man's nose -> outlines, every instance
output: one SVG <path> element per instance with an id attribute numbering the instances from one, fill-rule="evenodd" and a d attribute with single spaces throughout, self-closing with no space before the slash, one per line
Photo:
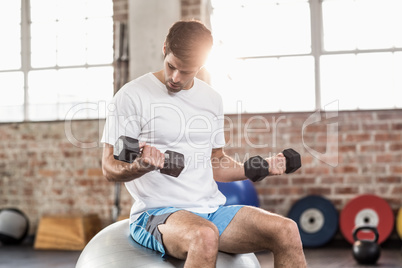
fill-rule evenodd
<path id="1" fill-rule="evenodd" d="M 180 81 L 180 74 L 178 70 L 174 70 L 172 76 L 172 80 L 175 84 L 176 83 Z"/>

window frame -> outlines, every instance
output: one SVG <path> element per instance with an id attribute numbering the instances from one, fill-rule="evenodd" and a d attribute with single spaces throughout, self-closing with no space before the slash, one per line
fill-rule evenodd
<path id="1" fill-rule="evenodd" d="M 52 70 L 83 68 L 87 69 L 95 67 L 113 67 L 113 58 L 111 63 L 97 64 L 90 64 L 86 63 L 81 65 L 63 66 L 58 66 L 58 65 L 47 67 L 32 67 L 31 62 L 31 29 L 30 6 L 30 0 L 21 0 L 21 23 L 20 27 L 21 33 L 21 60 L 19 69 L 10 69 L 0 70 L 1 73 L 14 72 L 22 72 L 23 78 L 23 96 L 24 94 L 23 103 L 23 119 L 20 121 L 1 121 L 0 123 L 17 122 L 27 122 L 50 121 L 63 121 L 64 119 L 56 118 L 58 119 L 36 119 L 34 120 L 30 118 L 29 109 L 29 85 L 28 76 L 31 71 Z M 114 89 L 111 86 L 111 93 L 113 94 Z M 93 119 L 91 116 L 86 119 Z M 54 105 L 58 105 L 60 103 L 54 103 Z"/>

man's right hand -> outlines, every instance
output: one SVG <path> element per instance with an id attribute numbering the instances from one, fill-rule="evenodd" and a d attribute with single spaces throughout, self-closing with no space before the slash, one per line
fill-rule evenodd
<path id="1" fill-rule="evenodd" d="M 155 170 L 164 168 L 165 154 L 161 152 L 156 148 L 152 146 L 148 145 L 144 142 L 140 142 L 139 146 L 141 151 L 142 151 L 141 156 L 139 157 L 132 163 L 137 171 L 144 174 Z"/>
<path id="2" fill-rule="evenodd" d="M 164 156 L 161 152 L 154 147 L 141 142 L 140 147 L 142 151 L 141 156 L 137 158 L 133 163 L 129 163 L 117 160 L 114 157 L 114 148 L 112 145 L 105 143 L 104 146 L 102 160 L 102 170 L 103 174 L 108 181 L 117 182 L 127 182 L 140 177 L 145 174 L 151 171 L 158 169 L 163 166 Z"/>

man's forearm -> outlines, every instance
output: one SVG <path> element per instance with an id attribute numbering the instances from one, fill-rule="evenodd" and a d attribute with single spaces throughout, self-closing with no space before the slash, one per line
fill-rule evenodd
<path id="1" fill-rule="evenodd" d="M 245 174 L 244 168 L 244 164 L 236 161 L 225 153 L 222 148 L 214 149 L 212 153 L 211 160 L 212 165 L 213 169 L 214 179 L 220 182 L 226 182 L 242 180 L 248 179 Z M 267 161 L 269 170 L 268 176 L 282 175 L 285 171 L 286 167 L 286 162 L 285 158 L 281 152 L 278 155 L 264 159 Z"/>
<path id="2" fill-rule="evenodd" d="M 232 158 L 224 153 L 211 157 L 211 161 L 213 169 L 214 179 L 220 182 L 227 182 L 234 181 L 243 180 L 247 179 L 244 172 L 244 168 L 243 164 L 236 161 Z"/>
<path id="3" fill-rule="evenodd" d="M 126 182 L 140 177 L 148 172 L 148 171 L 139 168 L 139 164 L 137 160 L 130 164 L 122 161 L 115 160 L 113 156 L 113 148 L 111 145 L 105 144 L 102 160 L 102 170 L 103 174 L 108 181 L 117 182 Z"/>
<path id="4" fill-rule="evenodd" d="M 146 173 L 142 172 L 138 172 L 135 167 L 135 163 L 132 164 L 116 160 L 110 160 L 110 158 L 107 162 L 103 162 L 102 166 L 102 170 L 103 174 L 108 181 L 117 182 L 127 182 L 140 177 Z"/>

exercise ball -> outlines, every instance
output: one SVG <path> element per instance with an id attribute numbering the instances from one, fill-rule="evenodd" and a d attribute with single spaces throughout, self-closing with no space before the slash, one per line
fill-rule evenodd
<path id="1" fill-rule="evenodd" d="M 218 187 L 221 192 L 225 195 L 226 201 L 225 205 L 247 205 L 259 207 L 259 201 L 258 197 L 257 192 L 253 184 L 250 180 L 241 180 L 243 181 L 225 182 L 217 182 Z"/>
<path id="2" fill-rule="evenodd" d="M 123 267 L 128 268 L 143 267 L 162 268 L 183 267 L 184 261 L 170 257 L 163 259 L 160 253 L 144 247 L 135 242 L 131 237 L 129 229 L 129 220 L 127 219 L 111 224 L 102 230 L 90 240 L 80 255 L 75 268 L 91 268 L 95 267 L 100 268 L 118 268 Z M 228 254 L 219 252 L 216 267 L 221 268 L 249 268 L 260 267 L 258 260 L 253 253 L 243 254 Z"/>
<path id="3" fill-rule="evenodd" d="M 13 245 L 21 243 L 26 237 L 28 233 L 29 227 L 29 221 L 26 215 L 21 211 L 17 209 L 13 208 L 8 208 L 0 210 L 0 242 L 5 245 Z"/>

